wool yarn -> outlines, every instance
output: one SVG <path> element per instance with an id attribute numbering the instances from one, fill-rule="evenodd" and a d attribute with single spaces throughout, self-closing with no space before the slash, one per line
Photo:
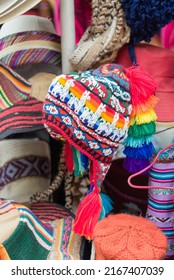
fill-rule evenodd
<path id="1" fill-rule="evenodd" d="M 125 15 L 127 23 L 131 30 L 131 34 L 130 41 L 133 45 L 140 43 L 142 41 L 150 42 L 151 39 L 154 35 L 159 33 L 161 28 L 174 19 L 173 0 L 143 0 L 145 1 L 137 0 L 121 0 L 122 5 Z"/>
<path id="2" fill-rule="evenodd" d="M 123 10 L 121 6 L 121 0 L 92 0 L 92 22 L 83 35 L 70 58 L 70 61 L 74 69 L 75 70 L 84 71 L 112 61 L 116 56 L 118 51 L 125 43 L 129 42 L 130 33 L 130 29 L 127 25 L 125 19 Z"/>
<path id="3" fill-rule="evenodd" d="M 162 232 L 156 225 L 142 217 L 126 214 L 114 214 L 110 215 L 97 223 L 94 229 L 93 240 L 95 248 L 95 259 L 98 260 L 160 260 L 164 259 L 167 247 L 167 240 L 165 236 Z"/>

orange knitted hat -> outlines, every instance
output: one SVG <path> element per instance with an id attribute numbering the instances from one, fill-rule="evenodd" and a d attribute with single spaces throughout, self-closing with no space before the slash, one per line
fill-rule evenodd
<path id="1" fill-rule="evenodd" d="M 95 259 L 98 260 L 157 260 L 164 259 L 167 248 L 167 240 L 165 236 L 160 229 L 157 228 L 155 224 L 149 221 L 142 217 L 125 214 L 118 214 L 114 215 L 112 214 L 102 220 L 98 222 L 94 229 L 93 237 L 95 250 Z"/>

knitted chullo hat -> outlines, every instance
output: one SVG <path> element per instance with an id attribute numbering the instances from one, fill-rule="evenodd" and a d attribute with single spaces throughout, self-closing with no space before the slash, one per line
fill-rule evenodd
<path id="1" fill-rule="evenodd" d="M 70 58 L 70 61 L 75 71 L 76 70 L 85 71 L 92 68 L 105 63 L 111 62 L 116 56 L 118 51 L 124 44 L 129 42 L 130 36 L 130 29 L 127 25 L 124 15 L 120 0 L 92 0 L 92 23 L 87 29 L 84 34 L 81 38 L 72 55 Z"/>
<path id="2" fill-rule="evenodd" d="M 131 30 L 130 43 L 130 54 L 133 62 L 136 62 L 135 54 L 134 53 L 132 47 L 137 44 L 141 42 L 141 41 L 150 42 L 151 38 L 156 34 L 159 34 L 162 27 L 163 27 L 174 19 L 173 0 L 150 0 L 152 1 L 147 0 L 143 1 L 139 0 L 121 0 L 123 10 L 124 10 L 126 21 Z"/>
<path id="3" fill-rule="evenodd" d="M 66 217 L 60 219 L 56 216 L 52 216 L 49 222 L 46 222 L 37 217 L 30 209 L 23 205 L 14 203 L 12 201 L 0 199 L 0 260 L 63 260 L 80 259 L 80 237 L 74 234 L 72 230 L 72 226 L 74 218 L 70 214 Z M 46 208 L 44 208 L 42 213 L 46 214 Z"/>
<path id="4" fill-rule="evenodd" d="M 139 217 L 127 214 L 117 214 L 115 215 L 110 215 L 102 220 L 98 222 L 94 229 L 93 239 L 95 251 L 95 259 L 98 260 L 161 260 L 165 258 L 167 247 L 167 240 L 165 236 L 159 228 L 153 223 L 140 216 Z"/>
<path id="5" fill-rule="evenodd" d="M 55 78 L 50 86 L 44 105 L 43 116 L 43 122 L 51 136 L 57 139 L 65 138 L 67 150 L 66 155 L 69 172 L 78 167 L 81 173 L 88 168 L 88 159 L 90 168 L 89 169 L 91 190 L 80 204 L 77 210 L 74 228 L 75 232 L 85 236 L 90 240 L 96 222 L 107 214 L 111 209 L 110 203 L 104 194 L 100 194 L 101 184 L 110 166 L 114 153 L 116 153 L 119 143 L 124 141 L 127 137 L 130 124 L 142 127 L 142 123 L 154 122 L 155 116 L 153 108 L 157 100 L 153 95 L 156 88 L 154 80 L 146 73 L 138 67 L 133 67 L 126 69 L 119 65 L 115 64 L 106 64 L 94 70 L 90 70 L 79 74 L 61 75 Z M 132 134 L 131 138 L 128 142 L 126 152 L 128 157 L 131 157 L 128 168 L 131 169 L 133 163 L 135 171 L 150 162 L 145 159 L 151 158 L 153 150 L 151 141 L 151 137 L 145 137 L 134 139 L 134 131 L 132 128 Z M 131 146 L 136 143 L 136 149 Z M 143 129 L 148 132 L 145 125 Z M 73 145 L 70 148 L 69 144 Z"/>

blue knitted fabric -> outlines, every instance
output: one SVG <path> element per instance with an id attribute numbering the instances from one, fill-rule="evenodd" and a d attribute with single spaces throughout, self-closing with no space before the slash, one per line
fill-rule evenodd
<path id="1" fill-rule="evenodd" d="M 128 25 L 131 29 L 131 34 L 130 43 L 133 45 L 137 44 L 142 41 L 150 42 L 151 39 L 154 35 L 159 33 L 160 29 L 170 22 L 174 19 L 174 0 L 122 0 L 122 6 L 125 13 L 126 20 Z"/>

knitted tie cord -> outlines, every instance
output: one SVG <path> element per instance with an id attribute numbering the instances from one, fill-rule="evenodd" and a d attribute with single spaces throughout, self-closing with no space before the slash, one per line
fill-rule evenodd
<path id="1" fill-rule="evenodd" d="M 65 149 L 63 148 L 60 158 L 60 160 L 58 166 L 58 171 L 56 176 L 52 183 L 49 187 L 49 188 L 42 192 L 38 192 L 32 195 L 30 199 L 31 204 L 32 203 L 41 201 L 48 200 L 48 199 L 53 193 L 53 192 L 59 188 L 64 178 L 66 171 L 65 153 Z"/>

